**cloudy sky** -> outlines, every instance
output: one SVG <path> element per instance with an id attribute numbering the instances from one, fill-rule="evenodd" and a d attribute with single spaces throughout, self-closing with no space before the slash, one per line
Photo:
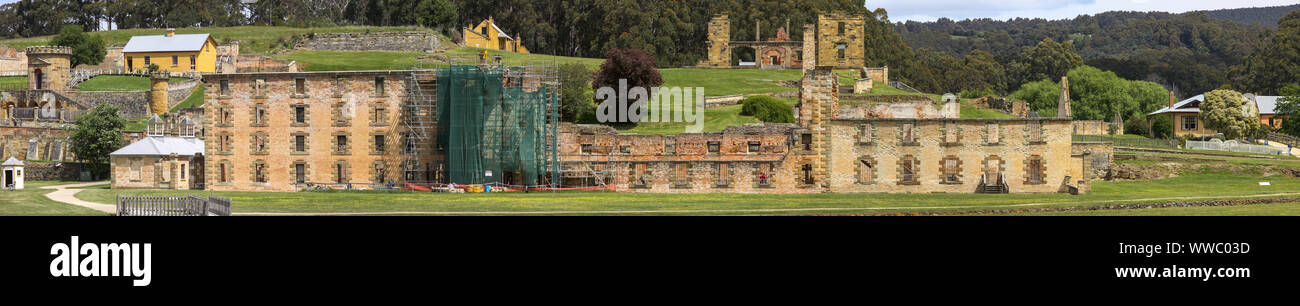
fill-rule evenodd
<path id="1" fill-rule="evenodd" d="M 1197 10 L 1292 5 L 1300 2 L 1296 0 L 867 0 L 867 7 L 873 9 L 878 7 L 885 8 L 889 13 L 891 21 L 915 20 L 920 21 L 933 21 L 941 17 L 945 17 L 956 20 L 975 18 L 1009 19 L 1018 17 L 1033 18 L 1060 19 L 1072 18 L 1084 14 L 1095 14 L 1107 11 L 1159 11 L 1179 13 Z"/>

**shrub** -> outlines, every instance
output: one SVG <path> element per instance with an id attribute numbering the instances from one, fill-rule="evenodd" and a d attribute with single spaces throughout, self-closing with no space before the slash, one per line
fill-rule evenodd
<path id="1" fill-rule="evenodd" d="M 1150 130 L 1149 122 L 1145 118 L 1139 117 L 1134 117 L 1124 122 L 1124 126 L 1125 134 L 1134 135 L 1140 135 L 1145 136 L 1149 134 Z"/>
<path id="2" fill-rule="evenodd" d="M 1173 137 L 1173 123 L 1171 119 L 1167 116 L 1159 116 L 1151 121 L 1151 131 L 1154 135 L 1154 137 L 1158 138 L 1167 139 Z"/>
<path id="3" fill-rule="evenodd" d="M 763 122 L 774 123 L 794 123 L 793 109 L 781 101 L 768 96 L 754 96 L 742 100 L 741 115 L 752 116 Z"/>

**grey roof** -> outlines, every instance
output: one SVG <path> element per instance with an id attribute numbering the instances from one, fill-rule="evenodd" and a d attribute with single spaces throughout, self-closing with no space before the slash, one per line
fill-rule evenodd
<path id="1" fill-rule="evenodd" d="M 1179 112 L 1186 113 L 1200 113 L 1199 108 L 1188 108 L 1182 109 L 1181 107 L 1185 106 L 1190 103 L 1204 100 L 1204 95 L 1198 95 L 1176 103 L 1175 103 L 1172 108 L 1168 107 L 1161 108 L 1161 109 L 1151 113 L 1148 116 L 1165 113 Z"/>
<path id="2" fill-rule="evenodd" d="M 1276 106 L 1279 99 L 1284 98 L 1281 96 L 1259 96 L 1255 98 L 1261 115 L 1262 114 L 1276 114 Z"/>
<path id="3" fill-rule="evenodd" d="M 9 157 L 3 164 L 0 164 L 0 166 L 22 166 L 25 164 L 21 161 L 20 161 L 13 157 Z"/>
<path id="4" fill-rule="evenodd" d="M 198 138 L 186 137 L 167 137 L 151 136 L 140 140 L 132 144 L 122 148 L 110 154 L 110 156 L 164 156 L 174 154 L 181 156 L 191 156 L 203 153 L 205 146 L 204 141 Z"/>
<path id="5" fill-rule="evenodd" d="M 139 52 L 171 52 L 200 51 L 209 38 L 211 34 L 177 34 L 170 37 L 163 35 L 139 36 L 133 36 L 126 45 L 122 52 L 126 53 Z"/>

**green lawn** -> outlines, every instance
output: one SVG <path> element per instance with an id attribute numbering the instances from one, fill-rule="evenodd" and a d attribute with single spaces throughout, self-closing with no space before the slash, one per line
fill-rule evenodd
<path id="1" fill-rule="evenodd" d="M 1181 201 L 1184 196 L 1197 200 L 1222 199 L 1239 196 L 1280 197 L 1296 197 L 1282 194 L 1300 191 L 1300 179 L 1278 177 L 1262 178 L 1218 172 L 1207 172 L 1155 181 L 1119 182 L 1093 182 L 1094 192 L 1087 195 L 1039 194 L 985 195 L 959 194 L 819 194 L 797 195 L 743 194 L 632 194 L 605 192 L 566 192 L 459 194 L 354 191 L 279 193 L 184 191 L 156 191 L 93 189 L 81 192 L 77 197 L 92 202 L 111 203 L 117 194 L 215 194 L 230 197 L 235 201 L 234 211 L 238 213 L 261 212 L 311 213 L 346 212 L 461 212 L 472 213 L 495 212 L 547 212 L 565 214 L 599 214 L 590 211 L 609 211 L 617 214 L 789 214 L 966 210 L 1103 205 L 1121 204 L 1126 202 Z M 1270 181 L 1274 186 L 1264 187 L 1258 186 L 1258 181 Z"/>
<path id="2" fill-rule="evenodd" d="M 404 52 L 360 51 L 313 51 L 303 50 L 275 57 L 299 62 L 301 71 L 337 71 L 360 70 L 400 70 L 409 69 L 417 65 L 417 57 L 424 53 Z"/>
<path id="3" fill-rule="evenodd" d="M 802 76 L 802 71 L 798 69 L 774 70 L 744 69 L 725 69 L 674 68 L 670 69 L 661 69 L 660 72 L 665 82 L 662 87 L 704 87 L 706 97 L 711 97 L 747 94 L 764 94 L 797 91 L 797 88 L 785 87 L 780 85 L 777 81 L 788 81 L 799 80 Z"/>
<path id="4" fill-rule="evenodd" d="M 77 90 L 80 91 L 145 91 L 150 90 L 152 83 L 149 77 L 106 75 L 97 76 L 79 84 Z M 173 83 L 190 80 L 185 78 L 171 78 L 168 83 Z"/>
<path id="5" fill-rule="evenodd" d="M 1016 116 L 1011 115 L 988 109 L 977 108 L 966 103 L 961 103 L 960 116 L 962 118 L 1012 118 Z"/>
<path id="6" fill-rule="evenodd" d="M 518 53 L 499 50 L 495 50 L 467 47 L 459 47 L 452 50 L 448 55 L 452 57 L 465 58 L 477 58 L 483 50 L 487 50 L 489 55 L 489 59 L 499 55 L 511 66 L 516 66 L 529 65 L 530 61 L 554 61 L 560 65 L 568 63 L 577 63 L 582 64 L 592 71 L 598 70 L 600 65 L 604 62 L 604 58 L 590 58 L 568 57 L 540 54 L 532 54 Z"/>
<path id="7" fill-rule="evenodd" d="M 150 118 L 124 118 L 127 123 L 124 128 L 125 131 L 137 131 L 142 132 L 146 130 L 147 126 L 147 120 Z"/>
<path id="8" fill-rule="evenodd" d="M 13 77 L 0 77 L 0 88 L 9 89 L 25 89 L 28 82 L 28 78 L 21 76 L 17 76 Z"/>
<path id="9" fill-rule="evenodd" d="M 1118 210 L 1106 210 L 1059 212 L 1010 214 L 1024 216 L 1300 216 L 1300 202 L 1289 203 L 1229 206 L 1186 207 Z"/>
<path id="10" fill-rule="evenodd" d="M 205 86 L 199 85 L 188 98 L 180 103 L 175 107 L 168 112 L 176 113 L 180 108 L 201 107 L 204 103 Z"/>
<path id="11" fill-rule="evenodd" d="M 33 215 L 54 216 L 102 216 L 107 214 L 83 207 L 57 202 L 47 198 L 43 195 L 54 190 L 39 189 L 44 186 L 76 183 L 80 182 L 32 181 L 27 181 L 23 190 L 12 191 L 0 190 L 0 216 L 29 216 Z"/>
<path id="12" fill-rule="evenodd" d="M 422 31 L 427 30 L 416 27 L 379 27 L 357 26 L 300 28 L 277 26 L 241 26 L 233 27 L 179 28 L 175 31 L 179 34 L 190 34 L 205 33 L 212 34 L 214 39 L 220 44 L 225 44 L 229 41 L 239 41 L 241 54 L 268 54 L 272 51 L 285 48 L 285 43 L 294 35 L 313 33 L 346 33 L 369 32 Z M 92 35 L 100 35 L 108 46 L 127 44 L 131 36 L 144 35 L 162 35 L 165 31 L 161 29 L 127 29 L 121 30 L 93 32 Z M 29 46 L 48 45 L 53 36 L 36 37 L 4 40 L 0 40 L 0 44 L 9 45 L 21 49 Z"/>

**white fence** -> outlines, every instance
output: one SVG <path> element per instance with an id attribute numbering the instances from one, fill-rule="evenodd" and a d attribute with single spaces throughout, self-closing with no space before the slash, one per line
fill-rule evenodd
<path id="1" fill-rule="evenodd" d="M 1250 153 L 1273 155 L 1290 155 L 1288 149 L 1261 145 L 1241 144 L 1234 141 L 1224 142 L 1216 139 L 1211 141 L 1186 141 L 1186 148 L 1196 150 L 1205 150 L 1224 151 Z"/>

